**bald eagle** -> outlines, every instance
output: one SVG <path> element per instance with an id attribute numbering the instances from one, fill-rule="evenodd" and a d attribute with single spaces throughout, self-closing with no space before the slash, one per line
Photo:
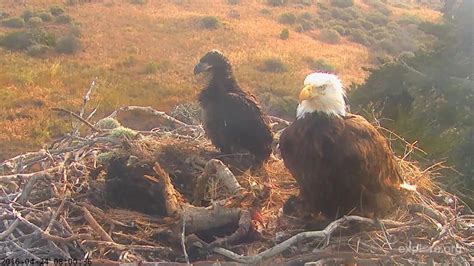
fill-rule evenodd
<path id="1" fill-rule="evenodd" d="M 321 212 L 328 218 L 337 218 L 352 211 L 366 215 L 380 215 L 395 203 L 396 193 L 401 182 L 401 177 L 393 154 L 386 139 L 367 120 L 360 116 L 347 113 L 346 108 L 343 88 L 340 80 L 336 75 L 325 73 L 314 73 L 307 76 L 299 97 L 300 102 L 297 108 L 297 120 L 285 129 L 280 138 L 280 148 L 284 163 L 298 183 L 300 191 L 300 198 L 306 209 L 312 212 Z"/>
<path id="2" fill-rule="evenodd" d="M 251 153 L 255 158 L 255 165 L 261 165 L 264 161 L 268 159 L 272 151 L 272 143 L 273 139 L 269 124 L 254 96 L 242 90 L 235 79 L 232 72 L 232 68 L 227 58 L 220 52 L 216 50 L 212 50 L 202 57 L 194 69 L 195 75 L 207 71 L 210 75 L 210 80 L 208 84 L 201 92 L 199 96 L 199 101 L 203 111 L 203 122 L 206 133 L 212 142 L 222 153 L 227 154 L 239 152 L 243 149 Z"/>

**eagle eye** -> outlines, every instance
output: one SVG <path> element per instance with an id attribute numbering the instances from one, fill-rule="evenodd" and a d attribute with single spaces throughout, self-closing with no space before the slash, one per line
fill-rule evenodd
<path id="1" fill-rule="evenodd" d="M 318 88 L 322 91 L 324 91 L 327 87 L 327 85 L 323 85 Z"/>

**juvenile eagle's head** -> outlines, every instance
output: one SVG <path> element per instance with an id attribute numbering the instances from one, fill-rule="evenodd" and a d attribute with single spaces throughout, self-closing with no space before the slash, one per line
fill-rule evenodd
<path id="1" fill-rule="evenodd" d="M 332 115 L 338 115 L 343 116 L 346 114 L 344 97 L 346 96 L 340 80 L 336 75 L 325 73 L 312 73 L 305 78 L 304 83 L 304 88 L 301 90 L 299 98 L 299 104 L 297 110 L 297 118 L 303 118 L 306 113 L 321 112 Z"/>
<path id="2" fill-rule="evenodd" d="M 209 71 L 216 72 L 221 71 L 228 72 L 231 70 L 231 66 L 228 60 L 224 55 L 223 53 L 218 50 L 214 49 L 205 54 L 200 60 L 198 64 L 196 65 L 194 69 L 194 73 L 195 75 L 200 73 Z"/>

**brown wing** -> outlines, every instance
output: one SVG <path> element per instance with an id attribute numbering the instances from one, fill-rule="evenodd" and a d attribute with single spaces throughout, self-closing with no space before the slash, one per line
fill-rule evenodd
<path id="1" fill-rule="evenodd" d="M 400 182 L 397 166 L 386 139 L 368 122 L 362 117 L 355 115 L 350 115 L 344 118 L 314 113 L 296 121 L 284 131 L 280 139 L 280 147 L 285 164 L 298 182 L 300 189 L 300 194 L 310 209 L 314 211 L 321 211 L 331 217 L 343 215 L 355 208 L 364 211 L 373 211 L 380 207 L 378 203 L 385 200 L 385 195 L 392 194 L 393 187 Z"/>

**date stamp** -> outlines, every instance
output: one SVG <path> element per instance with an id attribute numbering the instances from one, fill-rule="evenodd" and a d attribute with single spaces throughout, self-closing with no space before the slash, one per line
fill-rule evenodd
<path id="1" fill-rule="evenodd" d="M 51 259 L 34 259 L 12 258 L 0 258 L 0 266 L 15 265 L 75 265 L 79 266 L 92 265 L 92 260 L 90 259 L 81 260 L 73 258 L 65 259 L 55 259 L 57 258 Z"/>

